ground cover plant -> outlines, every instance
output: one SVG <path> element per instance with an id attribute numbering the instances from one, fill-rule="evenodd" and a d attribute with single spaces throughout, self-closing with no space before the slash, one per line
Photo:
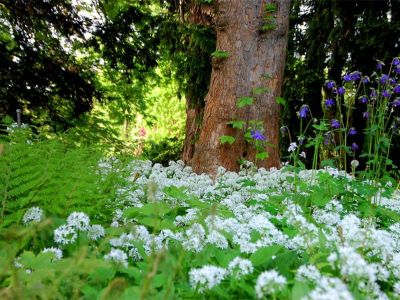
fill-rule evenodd
<path id="1" fill-rule="evenodd" d="M 336 98 L 325 99 L 326 119 L 315 121 L 308 106 L 300 107 L 299 118 L 304 127 L 296 141 L 291 140 L 287 164 L 280 169 L 257 169 L 253 163 L 243 160 L 238 174 L 220 167 L 214 176 L 195 173 L 181 161 L 171 161 L 168 166 L 134 158 L 105 148 L 103 144 L 81 143 L 76 131 L 49 138 L 38 129 L 10 124 L 3 136 L 0 159 L 1 174 L 0 275 L 1 299 L 321 299 L 400 299 L 400 195 L 398 181 L 393 178 L 395 167 L 388 158 L 392 139 L 396 132 L 396 111 L 399 91 L 396 79 L 400 65 L 395 58 L 392 65 L 393 78 L 384 74 L 376 74 L 377 88 L 358 72 L 345 75 L 345 87 L 350 91 L 350 97 L 346 97 L 345 88 L 330 81 L 326 84 Z M 356 130 L 351 123 L 355 99 L 359 100 L 369 114 L 366 122 L 364 151 L 351 140 Z M 314 150 L 312 169 L 306 170 L 303 162 L 310 149 Z M 357 159 L 370 168 L 361 170 Z M 359 86 L 364 86 L 360 98 L 358 92 Z M 372 93 L 364 96 L 367 86 Z M 347 113 L 341 112 L 342 101 Z M 259 135 L 251 134 L 256 143 Z M 307 136 L 310 127 L 313 134 Z"/>

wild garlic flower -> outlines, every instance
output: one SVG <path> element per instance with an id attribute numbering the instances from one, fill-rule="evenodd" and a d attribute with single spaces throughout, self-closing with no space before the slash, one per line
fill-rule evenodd
<path id="1" fill-rule="evenodd" d="M 123 251 L 119 249 L 112 248 L 109 254 L 105 255 L 104 258 L 108 261 L 114 262 L 114 263 L 123 265 L 124 267 L 128 267 L 128 258 L 127 254 Z"/>
<path id="2" fill-rule="evenodd" d="M 81 212 L 73 212 L 68 216 L 67 221 L 68 226 L 76 229 L 82 231 L 87 231 L 89 228 L 90 224 L 90 220 L 88 216 L 85 213 Z"/>
<path id="3" fill-rule="evenodd" d="M 255 288 L 256 294 L 259 299 L 260 299 L 268 295 L 274 294 L 280 290 L 282 290 L 285 285 L 286 285 L 287 281 L 285 277 L 281 276 L 278 272 L 274 270 L 269 270 L 271 271 L 265 271 L 263 272 L 258 276 Z"/>
<path id="4" fill-rule="evenodd" d="M 52 247 L 48 248 L 46 248 L 41 252 L 46 253 L 53 253 L 54 255 L 54 260 L 60 260 L 63 256 L 62 250 L 58 248 Z"/>
<path id="5" fill-rule="evenodd" d="M 105 230 L 103 226 L 99 225 L 93 225 L 89 227 L 88 234 L 89 239 L 93 240 L 97 240 L 105 236 Z"/>
<path id="6" fill-rule="evenodd" d="M 54 230 L 54 238 L 55 242 L 59 244 L 66 245 L 74 243 L 78 237 L 76 232 L 75 229 L 67 225 L 61 225 L 61 226 Z"/>
<path id="7" fill-rule="evenodd" d="M 29 225 L 28 224 L 40 222 L 43 216 L 43 211 L 41 208 L 37 207 L 30 207 L 25 213 L 22 220 L 25 225 Z"/>
<path id="8" fill-rule="evenodd" d="M 307 300 L 352 300 L 354 299 L 352 295 L 349 291 L 347 287 L 340 279 L 336 278 L 331 278 L 323 276 L 319 280 L 315 289 L 310 292 L 307 296 L 302 299 Z"/>
<path id="9" fill-rule="evenodd" d="M 300 281 L 307 282 L 307 281 L 311 282 L 316 283 L 321 279 L 321 274 L 317 268 L 313 265 L 303 265 L 299 267 L 296 274 L 296 279 Z"/>
<path id="10" fill-rule="evenodd" d="M 254 269 L 254 268 L 250 260 L 241 258 L 242 257 L 236 257 L 229 263 L 228 268 L 228 273 L 234 277 L 235 278 L 239 278 L 246 275 L 253 273 Z"/>
<path id="11" fill-rule="evenodd" d="M 219 267 L 210 265 L 206 265 L 201 268 L 195 269 L 191 269 L 189 273 L 189 280 L 193 289 L 197 288 L 200 293 L 205 292 L 203 291 L 211 289 L 215 286 L 221 283 L 225 276 L 226 276 L 227 272 L 224 268 Z"/>

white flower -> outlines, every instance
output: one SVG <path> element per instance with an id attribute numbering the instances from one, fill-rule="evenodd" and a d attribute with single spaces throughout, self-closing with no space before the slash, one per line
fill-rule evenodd
<path id="1" fill-rule="evenodd" d="M 63 244 L 65 245 L 74 243 L 77 238 L 77 234 L 74 228 L 70 227 L 67 225 L 61 225 L 61 226 L 54 230 L 54 239 L 56 243 Z"/>
<path id="2" fill-rule="evenodd" d="M 286 278 L 280 275 L 277 271 L 273 270 L 269 271 L 265 271 L 261 273 L 257 279 L 255 289 L 257 297 L 261 299 L 265 296 L 273 294 L 282 289 L 286 284 Z"/>
<path id="3" fill-rule="evenodd" d="M 93 225 L 89 227 L 88 234 L 89 239 L 94 240 L 96 240 L 100 238 L 105 236 L 105 229 L 100 225 Z"/>
<path id="4" fill-rule="evenodd" d="M 89 218 L 85 213 L 81 212 L 72 212 L 67 219 L 67 222 L 68 226 L 75 228 L 78 230 L 83 231 L 87 231 L 89 228 L 90 219 Z"/>
<path id="5" fill-rule="evenodd" d="M 301 157 L 306 158 L 306 154 L 303 150 L 299 155 Z"/>
<path id="6" fill-rule="evenodd" d="M 359 166 L 359 161 L 354 159 L 353 159 L 350 164 L 351 164 L 352 167 L 355 168 Z"/>
<path id="7" fill-rule="evenodd" d="M 214 266 L 210 265 L 206 265 L 201 268 L 197 269 L 191 269 L 189 273 L 189 277 L 190 283 L 193 288 L 197 288 L 198 286 L 198 291 L 201 293 L 206 290 L 212 288 L 220 283 L 224 278 L 227 272 L 224 268 Z"/>
<path id="8" fill-rule="evenodd" d="M 238 278 L 245 275 L 251 274 L 254 270 L 254 268 L 250 260 L 241 258 L 242 257 L 236 257 L 230 262 L 228 266 L 228 273 L 236 278 Z"/>
<path id="9" fill-rule="evenodd" d="M 60 260 L 63 256 L 62 250 L 58 248 L 52 247 L 48 248 L 46 248 L 41 252 L 46 253 L 53 253 L 54 255 L 54 259 L 56 260 Z"/>
<path id="10" fill-rule="evenodd" d="M 228 248 L 228 242 L 226 238 L 222 234 L 215 230 L 212 230 L 208 235 L 206 241 L 208 243 L 216 246 L 217 248 L 224 249 Z"/>
<path id="11" fill-rule="evenodd" d="M 41 208 L 37 207 L 30 207 L 25 213 L 23 217 L 23 223 L 26 225 L 33 223 L 37 223 L 38 222 L 42 219 L 43 215 L 43 211 Z"/>
<path id="12" fill-rule="evenodd" d="M 186 238 L 183 242 L 182 244 L 185 249 L 190 251 L 199 252 L 203 249 L 204 245 L 205 237 L 205 231 L 202 225 L 195 223 L 185 232 Z"/>
<path id="13" fill-rule="evenodd" d="M 305 297 L 301 300 L 350 300 L 354 299 L 351 293 L 349 292 L 347 287 L 340 279 L 336 278 L 321 277 L 317 284 L 316 288 L 310 293 Z"/>
<path id="14" fill-rule="evenodd" d="M 294 152 L 298 146 L 297 146 L 296 142 L 292 142 L 291 144 L 290 142 L 290 145 L 288 149 L 288 152 Z"/>
<path id="15" fill-rule="evenodd" d="M 394 293 L 398 296 L 400 296 L 400 282 L 396 282 L 393 287 Z"/>
<path id="16" fill-rule="evenodd" d="M 109 261 L 116 262 L 114 263 L 120 264 L 126 267 L 128 266 L 128 258 L 127 254 L 123 251 L 119 249 L 112 248 L 109 254 L 105 255 L 105 257 L 104 258 Z"/>
<path id="17" fill-rule="evenodd" d="M 300 281 L 304 281 L 317 282 L 320 280 L 321 276 L 321 274 L 317 268 L 313 265 L 302 265 L 302 266 L 298 268 L 296 275 L 296 279 Z"/>

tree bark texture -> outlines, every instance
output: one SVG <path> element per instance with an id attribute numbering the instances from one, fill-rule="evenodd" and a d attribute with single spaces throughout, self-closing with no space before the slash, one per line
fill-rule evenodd
<path id="1" fill-rule="evenodd" d="M 213 22 L 217 33 L 217 50 L 228 51 L 229 58 L 213 60 L 213 65 L 210 86 L 207 96 L 203 120 L 199 138 L 195 145 L 194 154 L 190 164 L 197 173 L 206 173 L 215 174 L 218 166 L 222 166 L 229 170 L 236 171 L 240 168 L 238 162 L 240 158 L 256 162 L 255 156 L 256 152 L 253 145 L 246 143 L 242 131 L 231 127 L 227 122 L 234 120 L 262 120 L 267 140 L 277 146 L 266 149 L 269 153 L 269 158 L 257 162 L 258 167 L 280 167 L 279 146 L 279 106 L 276 102 L 276 98 L 280 95 L 282 84 L 287 45 L 290 5 L 290 0 L 273 1 L 277 9 L 273 14 L 276 25 L 273 29 L 265 31 L 261 30 L 266 18 L 266 5 L 272 1 L 260 0 L 215 0 L 213 5 L 215 10 Z M 243 108 L 237 108 L 236 103 L 240 97 L 254 97 L 254 104 Z M 220 143 L 219 138 L 224 135 L 234 136 L 236 140 L 232 145 Z M 251 94 L 254 88 L 267 88 L 267 92 L 257 95 Z"/>

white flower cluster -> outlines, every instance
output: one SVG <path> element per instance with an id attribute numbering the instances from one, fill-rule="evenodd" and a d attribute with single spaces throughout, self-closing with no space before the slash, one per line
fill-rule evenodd
<path id="1" fill-rule="evenodd" d="M 125 267 L 129 266 L 128 265 L 128 258 L 127 254 L 123 251 L 119 249 L 112 248 L 110 252 L 106 255 L 104 257 L 106 260 L 114 262 L 114 263 L 123 265 Z"/>
<path id="2" fill-rule="evenodd" d="M 40 221 L 43 217 L 43 211 L 41 208 L 37 207 L 30 207 L 25 213 L 22 220 L 25 225 L 29 225 L 28 224 L 40 222 Z"/>
<path id="3" fill-rule="evenodd" d="M 52 247 L 48 248 L 46 248 L 41 252 L 46 253 L 52 253 L 54 254 L 54 258 L 55 260 L 59 260 L 62 259 L 63 255 L 62 250 L 58 248 Z"/>
<path id="4" fill-rule="evenodd" d="M 260 299 L 266 296 L 274 294 L 279 291 L 283 289 L 287 282 L 286 278 L 281 275 L 275 270 L 271 270 L 269 271 L 265 271 L 263 272 L 258 276 L 255 288 L 256 294 L 259 299 Z"/>

